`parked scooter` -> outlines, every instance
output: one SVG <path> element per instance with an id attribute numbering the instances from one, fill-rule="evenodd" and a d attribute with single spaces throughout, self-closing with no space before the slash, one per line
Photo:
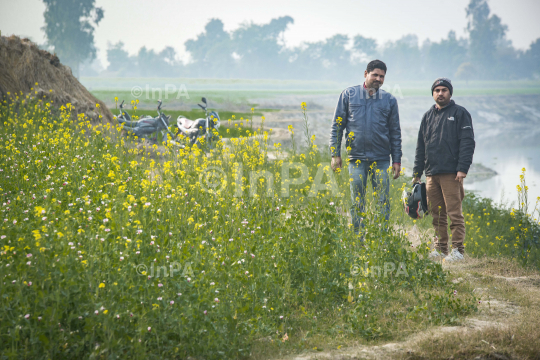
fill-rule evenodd
<path id="1" fill-rule="evenodd" d="M 211 144 L 216 137 L 214 133 L 214 129 L 219 129 L 220 125 L 220 119 L 218 113 L 215 111 L 208 111 L 208 106 L 206 98 L 203 96 L 202 101 L 205 105 L 197 104 L 205 113 L 205 118 L 199 118 L 195 120 L 191 120 L 181 115 L 177 118 L 177 122 L 176 126 L 178 127 L 176 144 L 178 143 L 178 137 L 186 137 L 189 141 L 189 145 L 201 144 L 200 140 L 204 137 L 207 144 Z"/>
<path id="2" fill-rule="evenodd" d="M 124 100 L 120 106 L 121 114 L 117 118 L 118 122 L 123 125 L 122 129 L 140 138 L 146 137 L 150 134 L 156 133 L 160 130 L 163 136 L 168 130 L 170 116 L 167 116 L 161 112 L 162 101 L 158 99 L 158 107 L 157 109 L 158 115 L 155 119 L 149 116 L 145 116 L 138 120 L 133 121 L 127 112 L 123 110 Z"/>

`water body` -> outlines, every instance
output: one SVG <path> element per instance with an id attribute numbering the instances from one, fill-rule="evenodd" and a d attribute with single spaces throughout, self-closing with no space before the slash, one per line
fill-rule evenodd
<path id="1" fill-rule="evenodd" d="M 516 186 L 521 183 L 519 176 L 524 168 L 526 169 L 525 178 L 526 184 L 529 188 L 528 195 L 530 204 L 534 207 L 536 200 L 540 195 L 540 147 L 490 148 L 486 148 L 478 147 L 474 156 L 474 161 L 480 163 L 497 171 L 497 175 L 488 179 L 477 181 L 471 181 L 465 180 L 465 189 L 474 192 L 483 197 L 491 198 L 497 203 L 509 206 L 513 205 L 517 208 L 517 191 Z"/>

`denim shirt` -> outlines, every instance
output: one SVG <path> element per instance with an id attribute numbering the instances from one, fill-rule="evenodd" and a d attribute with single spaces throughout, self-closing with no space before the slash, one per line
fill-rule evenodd
<path id="1" fill-rule="evenodd" d="M 388 160 L 391 154 L 393 163 L 401 163 L 402 152 L 401 139 L 401 132 L 397 101 L 394 96 L 385 91 L 380 89 L 370 97 L 366 88 L 362 84 L 345 89 L 341 94 L 337 104 L 332 122 L 329 145 L 332 156 L 341 156 L 341 146 L 344 129 L 346 137 L 346 146 L 350 148 L 348 156 L 349 161 L 367 161 Z"/>

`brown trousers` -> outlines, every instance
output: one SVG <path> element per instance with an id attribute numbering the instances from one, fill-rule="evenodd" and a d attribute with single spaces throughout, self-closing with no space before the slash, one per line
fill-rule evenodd
<path id="1" fill-rule="evenodd" d="M 464 191 L 463 184 L 456 180 L 456 174 L 448 173 L 446 174 L 439 174 L 432 176 L 427 176 L 426 187 L 429 209 L 433 219 L 433 225 L 438 236 L 436 244 L 436 249 L 444 254 L 448 254 L 448 223 L 447 218 L 449 217 L 451 221 L 450 227 L 452 235 L 452 248 L 457 248 L 461 254 L 465 253 L 463 244 L 466 234 L 464 217 L 462 211 L 462 203 L 464 196 Z"/>

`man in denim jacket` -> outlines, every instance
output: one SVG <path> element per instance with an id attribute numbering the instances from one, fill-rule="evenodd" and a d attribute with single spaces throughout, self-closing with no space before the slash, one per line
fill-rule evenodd
<path id="1" fill-rule="evenodd" d="M 358 233 L 363 220 L 365 192 L 367 182 L 369 175 L 384 218 L 388 221 L 390 212 L 389 193 L 389 181 L 390 155 L 392 159 L 392 166 L 393 178 L 397 179 L 400 175 L 402 150 L 401 139 L 401 132 L 397 101 L 395 97 L 379 88 L 383 85 L 387 69 L 385 63 L 379 60 L 373 60 L 368 65 L 364 74 L 365 80 L 364 84 L 347 88 L 340 95 L 332 122 L 330 138 L 331 164 L 334 171 L 342 167 L 341 150 L 341 145 L 344 129 L 349 163 L 348 168 L 351 179 L 350 184 L 352 203 L 350 210 L 355 233 Z"/>

